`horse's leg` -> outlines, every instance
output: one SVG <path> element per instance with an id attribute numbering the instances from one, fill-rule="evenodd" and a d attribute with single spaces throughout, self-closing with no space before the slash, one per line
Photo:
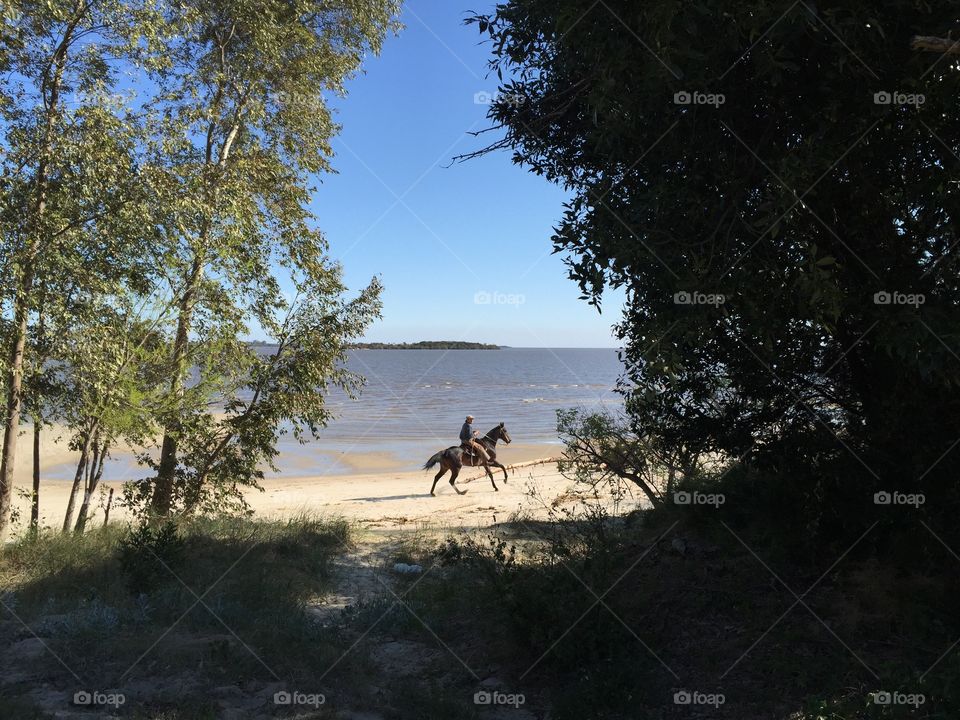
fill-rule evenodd
<path id="1" fill-rule="evenodd" d="M 506 469 L 503 464 L 497 461 L 493 461 L 492 464 L 496 467 L 500 468 L 504 473 L 504 482 L 508 482 L 508 474 Z"/>
<path id="2" fill-rule="evenodd" d="M 430 492 L 431 496 L 434 496 L 434 491 L 439 480 L 447 471 L 448 468 L 441 461 L 441 468 L 439 472 L 435 476 L 432 487 Z"/>
<path id="3" fill-rule="evenodd" d="M 449 483 L 454 490 L 460 495 L 466 494 L 466 490 L 461 491 L 460 489 L 456 487 L 455 482 L 461 468 L 455 466 L 452 470 L 452 475 L 449 481 Z"/>
<path id="4" fill-rule="evenodd" d="M 491 470 L 488 462 L 483 462 L 483 466 L 487 475 L 490 479 L 494 490 L 498 492 L 498 488 L 495 482 L 494 477 Z"/>

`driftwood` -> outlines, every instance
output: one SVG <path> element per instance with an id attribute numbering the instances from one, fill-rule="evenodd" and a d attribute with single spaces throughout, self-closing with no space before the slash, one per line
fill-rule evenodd
<path id="1" fill-rule="evenodd" d="M 507 470 L 514 474 L 517 469 L 541 465 L 557 463 L 562 459 L 559 457 L 550 457 L 511 464 L 506 466 Z M 465 484 L 477 479 L 484 477 L 485 475 L 481 474 L 472 477 L 468 477 L 463 480 Z"/>
<path id="2" fill-rule="evenodd" d="M 954 40 L 950 38 L 943 38 L 931 36 L 913 36 L 911 43 L 911 48 L 916 51 L 937 52 L 944 54 L 960 55 L 960 40 Z"/>

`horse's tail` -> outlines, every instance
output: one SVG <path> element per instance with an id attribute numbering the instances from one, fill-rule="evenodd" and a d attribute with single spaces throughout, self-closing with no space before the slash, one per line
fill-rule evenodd
<path id="1" fill-rule="evenodd" d="M 442 450 L 433 455 L 425 464 L 423 467 L 424 471 L 430 469 L 436 465 L 441 462 L 442 457 L 445 451 Z"/>

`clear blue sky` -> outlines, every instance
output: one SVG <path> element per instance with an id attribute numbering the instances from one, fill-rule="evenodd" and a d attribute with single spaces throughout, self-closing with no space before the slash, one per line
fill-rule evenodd
<path id="1" fill-rule="evenodd" d="M 564 191 L 512 164 L 507 151 L 450 167 L 452 156 L 481 147 L 486 142 L 467 133 L 487 127 L 486 106 L 474 102 L 476 92 L 496 92 L 496 77 L 485 77 L 490 45 L 482 44 L 475 27 L 461 24 L 469 10 L 485 11 L 491 3 L 462 4 L 463 0 L 410 0 L 402 13 L 403 31 L 388 40 L 380 56 L 367 58 L 364 74 L 349 83 L 349 96 L 336 102 L 342 132 L 334 142 L 336 175 L 322 177 L 312 207 L 351 288 L 358 288 L 379 274 L 385 287 L 383 318 L 369 331 L 366 340 L 392 342 L 451 339 L 534 347 L 616 347 L 609 327 L 620 318 L 623 295 L 608 294 L 601 314 L 578 298 L 578 286 L 567 278 L 562 258 L 551 254 L 550 231 L 561 216 Z"/>

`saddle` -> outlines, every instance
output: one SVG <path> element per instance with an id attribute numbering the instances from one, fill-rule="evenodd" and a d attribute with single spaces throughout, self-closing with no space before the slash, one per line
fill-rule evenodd
<path id="1" fill-rule="evenodd" d="M 460 448 L 462 451 L 464 457 L 476 458 L 478 455 L 476 451 L 472 447 L 466 444 L 461 443 Z"/>

